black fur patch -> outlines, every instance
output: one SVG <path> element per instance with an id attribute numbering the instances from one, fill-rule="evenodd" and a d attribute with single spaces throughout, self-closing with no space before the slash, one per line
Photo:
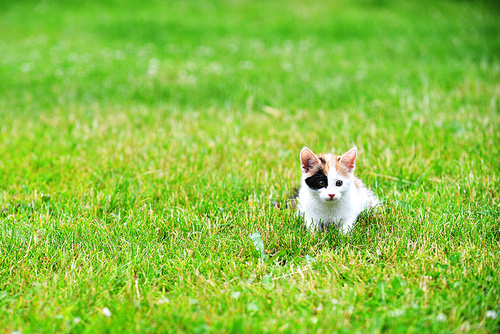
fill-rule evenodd
<path id="1" fill-rule="evenodd" d="M 312 189 L 317 190 L 322 188 L 326 188 L 328 185 L 328 181 L 327 177 L 324 172 L 323 169 L 319 169 L 314 175 L 310 177 L 305 179 L 305 183 Z M 320 185 L 320 181 L 323 181 L 323 185 Z"/>

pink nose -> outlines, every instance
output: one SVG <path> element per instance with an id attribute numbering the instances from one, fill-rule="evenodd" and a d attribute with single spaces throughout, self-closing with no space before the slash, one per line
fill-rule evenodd
<path id="1" fill-rule="evenodd" d="M 328 195 L 332 200 L 335 196 L 335 194 L 328 194 Z"/>

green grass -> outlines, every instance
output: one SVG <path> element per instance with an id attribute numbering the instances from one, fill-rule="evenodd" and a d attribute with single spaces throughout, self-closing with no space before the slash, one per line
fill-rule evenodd
<path id="1" fill-rule="evenodd" d="M 266 332 L 270 333 L 461 332 L 487 333 L 500 331 L 500 100 L 500 7 L 493 1 L 239 1 L 5 1 L 0 9 L 0 332 Z M 355 145 L 359 148 L 357 174 L 384 202 L 379 212 L 361 216 L 353 234 L 347 238 L 334 229 L 310 234 L 293 211 L 273 206 L 273 202 L 283 203 L 300 180 L 299 151 L 305 144 L 316 152 L 342 152 Z M 267 255 L 258 254 L 249 235 L 260 232 Z"/>

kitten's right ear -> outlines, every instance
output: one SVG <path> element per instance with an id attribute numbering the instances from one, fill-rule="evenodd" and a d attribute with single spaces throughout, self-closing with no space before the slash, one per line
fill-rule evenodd
<path id="1" fill-rule="evenodd" d="M 303 147 L 300 154 L 301 164 L 301 169 L 303 174 L 307 173 L 312 169 L 320 164 L 319 158 L 309 149 L 307 147 Z"/>
<path id="2" fill-rule="evenodd" d="M 355 167 L 355 163 L 357 155 L 357 149 L 358 148 L 354 147 L 353 148 L 339 158 L 341 163 L 345 166 L 346 166 L 350 174 L 354 171 Z"/>

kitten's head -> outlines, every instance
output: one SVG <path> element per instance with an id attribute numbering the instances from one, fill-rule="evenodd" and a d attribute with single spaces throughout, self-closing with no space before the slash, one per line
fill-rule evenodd
<path id="1" fill-rule="evenodd" d="M 313 196 L 322 201 L 334 203 L 340 199 L 346 194 L 354 180 L 355 161 L 357 156 L 357 151 L 356 146 L 341 156 L 337 156 L 332 154 L 321 154 L 317 156 L 308 148 L 304 147 L 300 154 L 302 177 L 303 182 Z"/>

